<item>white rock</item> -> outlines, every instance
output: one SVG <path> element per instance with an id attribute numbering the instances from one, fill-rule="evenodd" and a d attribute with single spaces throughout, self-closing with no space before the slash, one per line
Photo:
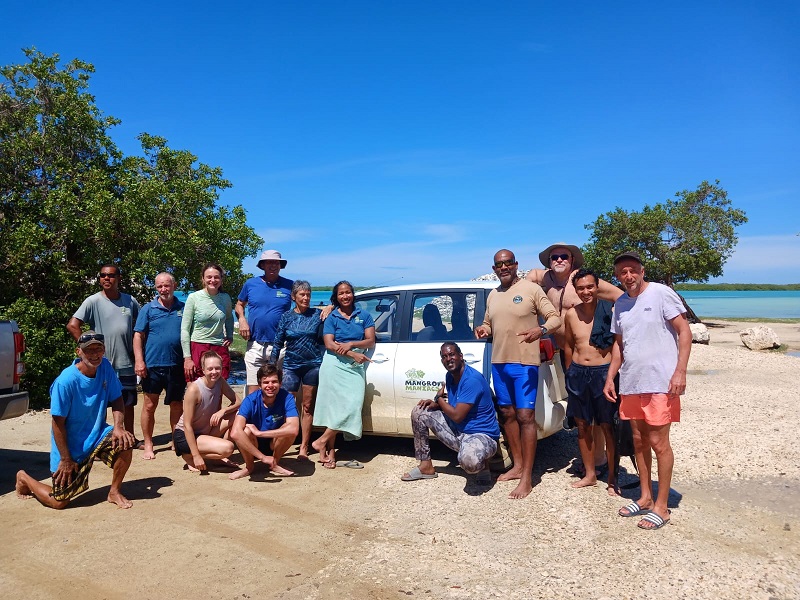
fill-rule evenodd
<path id="1" fill-rule="evenodd" d="M 781 345 L 778 337 L 774 330 L 768 327 L 759 325 L 754 327 L 748 328 L 739 332 L 743 343 L 748 349 L 755 350 L 760 350 L 777 348 Z"/>
<path id="2" fill-rule="evenodd" d="M 702 344 L 709 344 L 710 340 L 710 334 L 706 325 L 701 323 L 695 323 L 689 325 L 692 333 L 692 342 Z"/>

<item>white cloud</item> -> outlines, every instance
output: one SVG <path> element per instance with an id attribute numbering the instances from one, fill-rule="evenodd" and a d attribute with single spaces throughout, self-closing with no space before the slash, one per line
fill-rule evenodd
<path id="1" fill-rule="evenodd" d="M 716 282 L 743 283 L 800 283 L 800 236 L 789 234 L 782 235 L 741 237 L 735 249 L 734 253 L 724 266 L 724 276 L 712 280 Z"/>

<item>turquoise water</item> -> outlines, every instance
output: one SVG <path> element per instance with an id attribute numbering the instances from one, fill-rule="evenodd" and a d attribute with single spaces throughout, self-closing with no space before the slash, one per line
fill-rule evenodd
<path id="1" fill-rule="evenodd" d="M 700 317 L 755 318 L 800 318 L 800 291 L 682 291 L 681 294 L 695 313 Z"/>
<path id="2" fill-rule="evenodd" d="M 320 304 L 327 305 L 330 300 L 330 291 L 324 291 L 320 292 L 316 291 L 312 291 L 311 306 L 316 306 Z M 189 295 L 184 292 L 176 292 L 175 296 L 179 299 L 185 302 L 187 295 Z M 236 300 L 236 296 L 232 294 L 232 298 L 235 303 Z"/>

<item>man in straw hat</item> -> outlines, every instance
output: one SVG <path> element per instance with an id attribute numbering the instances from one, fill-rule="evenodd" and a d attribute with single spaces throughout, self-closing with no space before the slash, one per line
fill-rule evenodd
<path id="1" fill-rule="evenodd" d="M 247 341 L 247 349 L 245 359 L 247 377 L 246 395 L 258 388 L 257 374 L 259 369 L 267 363 L 270 356 L 278 322 L 282 314 L 291 308 L 291 292 L 293 281 L 279 275 L 280 270 L 286 267 L 287 263 L 278 250 L 266 250 L 260 257 L 257 266 L 264 271 L 264 275 L 247 279 L 238 297 L 235 309 L 239 324 L 238 334 Z M 247 317 L 244 313 L 247 306 L 248 312 Z"/>

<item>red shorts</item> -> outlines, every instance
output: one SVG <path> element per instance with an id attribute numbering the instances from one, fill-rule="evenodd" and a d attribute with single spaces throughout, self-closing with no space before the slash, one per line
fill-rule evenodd
<path id="1" fill-rule="evenodd" d="M 186 378 L 187 383 L 193 381 L 203 376 L 200 359 L 203 353 L 207 351 L 214 351 L 222 358 L 222 379 L 228 379 L 230 372 L 230 359 L 229 348 L 225 346 L 194 342 L 190 342 L 191 355 L 195 368 L 191 378 Z"/>
<path id="2" fill-rule="evenodd" d="M 648 425 L 659 426 L 680 421 L 680 396 L 676 394 L 651 393 L 637 394 L 621 395 L 620 417 L 625 420 L 644 420 Z"/>

